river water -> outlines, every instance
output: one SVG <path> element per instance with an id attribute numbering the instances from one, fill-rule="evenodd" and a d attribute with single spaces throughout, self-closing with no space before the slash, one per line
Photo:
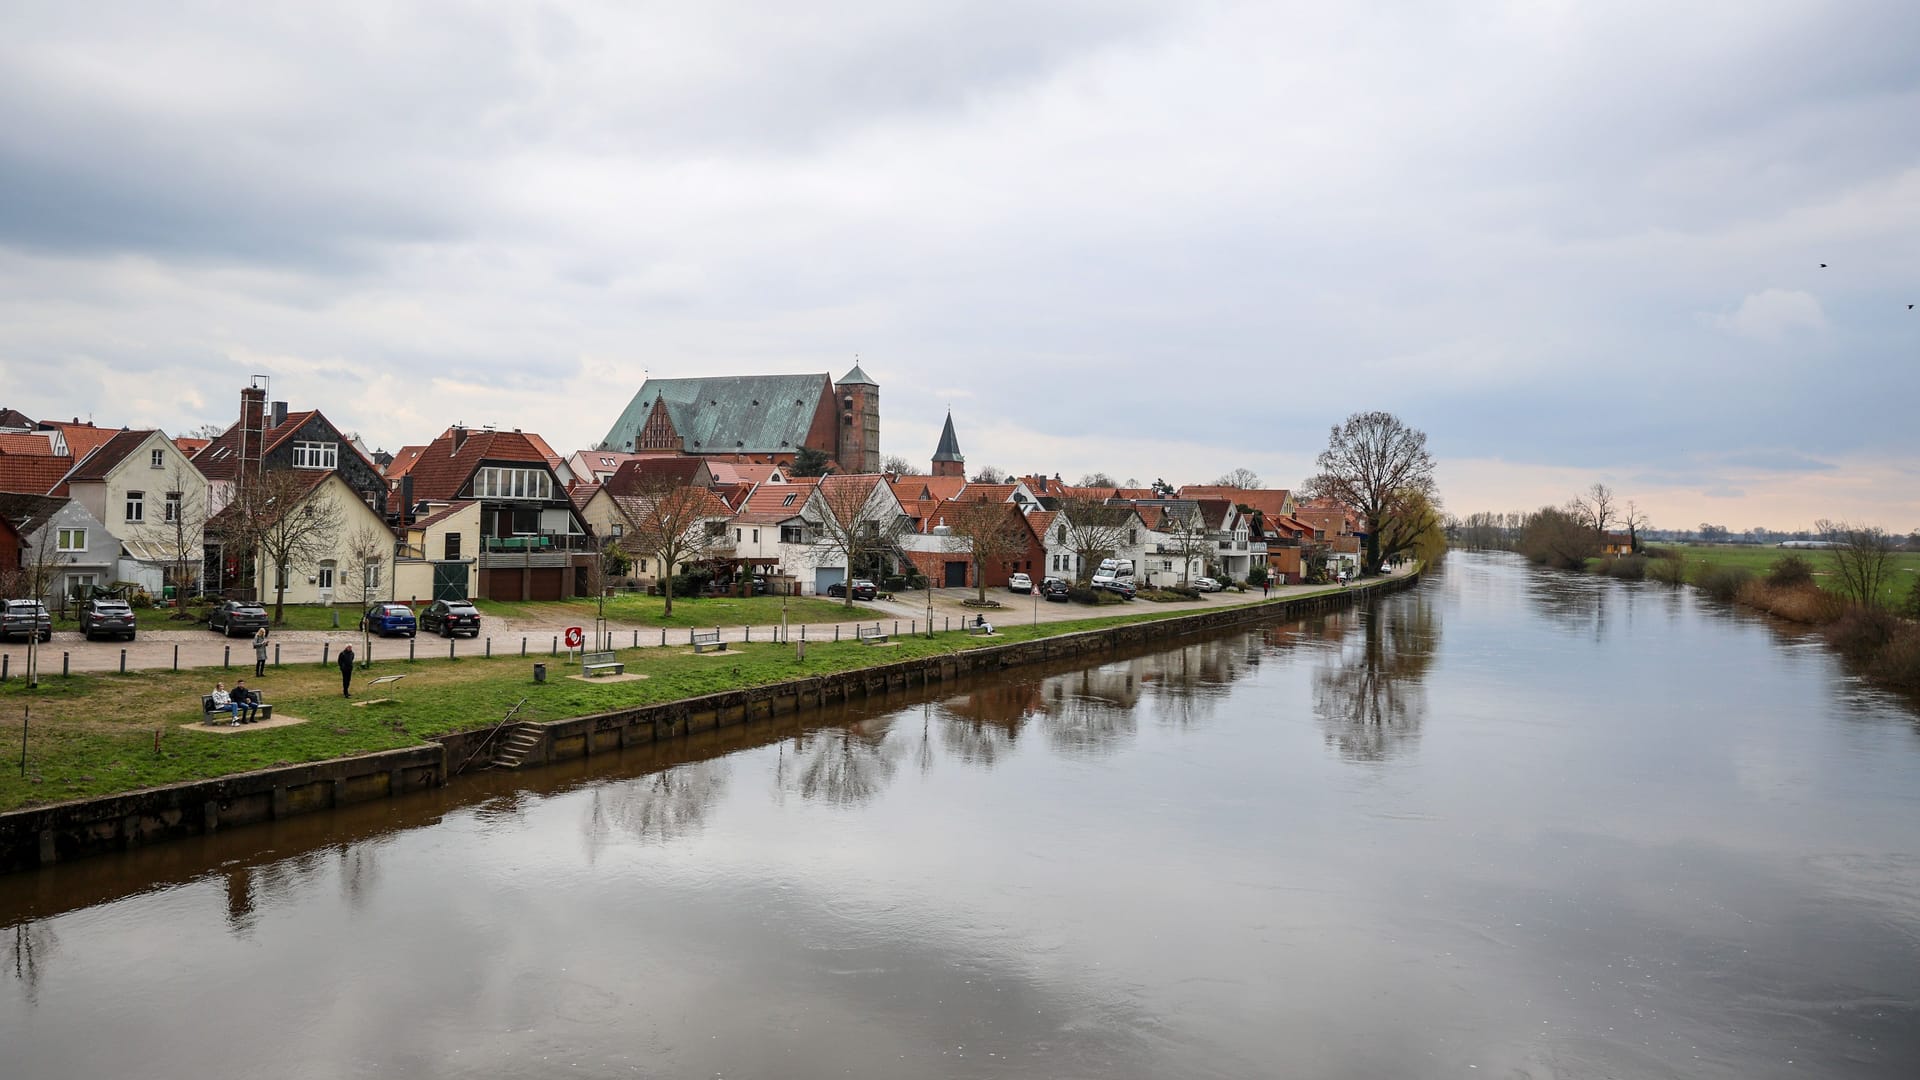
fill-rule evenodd
<path id="1" fill-rule="evenodd" d="M 1086 670 L 1019 671 L 963 691 L 916 695 L 528 773 L 483 775 L 428 794 L 0 879 L 0 1074 L 9 1077 L 1356 1077 L 1913 1077 L 1920 1074 L 1920 727 L 1912 710 L 1852 680 L 1815 641 L 1664 587 L 1532 571 L 1501 555 L 1456 555 L 1419 589 L 1322 620 L 1191 640 Z"/>

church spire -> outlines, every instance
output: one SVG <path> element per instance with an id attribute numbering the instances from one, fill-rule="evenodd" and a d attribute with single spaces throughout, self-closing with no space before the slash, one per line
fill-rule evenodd
<path id="1" fill-rule="evenodd" d="M 932 458 L 932 474 L 938 476 L 964 476 L 964 457 L 960 450 L 950 410 L 949 409 L 939 442 Z"/>

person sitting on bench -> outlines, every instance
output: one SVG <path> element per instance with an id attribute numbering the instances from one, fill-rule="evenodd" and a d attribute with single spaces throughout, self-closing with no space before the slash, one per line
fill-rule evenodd
<path id="1" fill-rule="evenodd" d="M 247 689 L 244 685 L 244 680 L 237 680 L 235 687 L 231 693 L 230 699 L 236 710 L 236 723 L 255 723 L 261 704 L 261 697 L 258 692 Z"/>
<path id="2" fill-rule="evenodd" d="M 222 683 L 217 682 L 210 696 L 211 705 L 206 712 L 213 713 L 227 713 L 231 718 L 228 723 L 238 723 L 238 706 L 233 702 Z"/>
<path id="3" fill-rule="evenodd" d="M 977 614 L 973 625 L 980 630 L 982 634 L 994 634 L 993 626 L 985 618 L 984 614 Z"/>

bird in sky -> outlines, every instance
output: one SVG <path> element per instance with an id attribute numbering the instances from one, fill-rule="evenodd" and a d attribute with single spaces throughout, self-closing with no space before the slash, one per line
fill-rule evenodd
<path id="1" fill-rule="evenodd" d="M 1819 263 L 1819 268 L 1828 268 L 1828 264 L 1824 263 Z"/>

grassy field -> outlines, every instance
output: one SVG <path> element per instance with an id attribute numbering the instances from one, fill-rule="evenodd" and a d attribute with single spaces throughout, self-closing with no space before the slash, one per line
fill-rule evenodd
<path id="1" fill-rule="evenodd" d="M 1765 575 L 1776 561 L 1786 555 L 1795 554 L 1807 560 L 1813 567 L 1815 584 L 1828 589 L 1835 588 L 1830 554 L 1822 550 L 1786 549 L 1748 545 L 1672 545 L 1670 549 L 1687 559 L 1690 581 L 1696 581 L 1709 566 L 1738 567 L 1750 570 L 1757 576 Z M 1881 601 L 1884 606 L 1897 607 L 1904 603 L 1920 574 L 1920 553 L 1902 552 L 1894 556 L 1894 568 L 1882 592 Z"/>
<path id="2" fill-rule="evenodd" d="M 181 729 L 199 718 L 199 697 L 219 675 L 213 671 L 49 678 L 32 692 L 17 678 L 0 685 L 0 722 L 16 726 L 29 708 L 26 776 L 17 767 L 19 728 L 10 729 L 6 765 L 0 769 L 0 810 L 415 745 L 435 735 L 489 725 L 525 698 L 519 719 L 546 721 L 909 659 L 1184 614 L 1149 611 L 1030 626 L 1005 626 L 993 640 L 951 631 L 932 638 L 906 637 L 883 649 L 850 642 L 809 642 L 804 664 L 791 645 L 751 644 L 701 656 L 682 646 L 619 651 L 630 672 L 648 675 L 644 681 L 613 682 L 573 680 L 564 661 L 548 661 L 548 681 L 536 685 L 526 658 L 381 660 L 356 676 L 356 698 L 341 697 L 337 668 L 311 664 L 275 669 L 257 683 L 279 715 L 301 717 L 303 725 L 226 734 Z M 365 683 L 376 675 L 405 673 L 406 679 L 381 691 L 392 703 L 366 705 Z"/>
<path id="3" fill-rule="evenodd" d="M 622 626 L 669 628 L 768 626 L 780 624 L 783 601 L 790 624 L 847 622 L 878 617 L 877 611 L 857 602 L 849 608 L 842 601 L 808 597 L 781 597 L 777 596 L 674 598 L 672 616 L 664 615 L 664 598 L 639 595 L 624 595 L 607 599 L 605 606 L 606 618 Z M 591 626 L 599 607 L 591 598 L 574 600 L 517 602 L 482 600 L 474 602 L 484 616 L 537 620 L 557 624 L 569 621 Z"/>

